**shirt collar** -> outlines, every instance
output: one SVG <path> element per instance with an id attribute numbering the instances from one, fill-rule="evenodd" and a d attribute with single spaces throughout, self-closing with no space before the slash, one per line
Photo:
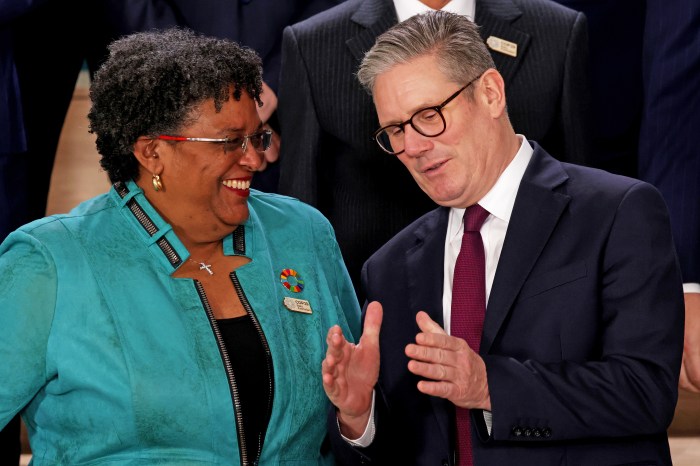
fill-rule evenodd
<path id="1" fill-rule="evenodd" d="M 419 0 L 393 0 L 399 22 L 403 21 L 417 14 L 423 13 L 432 10 L 432 9 Z M 464 15 L 468 17 L 473 21 L 475 12 L 475 0 L 452 0 L 440 10 Z"/>
<path id="2" fill-rule="evenodd" d="M 521 145 L 515 156 L 497 180 L 493 187 L 489 191 L 478 203 L 492 215 L 497 218 L 507 223 L 509 222 L 512 212 L 520 183 L 531 158 L 533 153 L 533 149 L 527 140 L 523 135 L 517 134 L 521 141 Z M 461 231 L 461 220 L 464 214 L 465 208 L 450 208 L 450 216 L 448 236 L 450 238 L 457 234 Z"/>

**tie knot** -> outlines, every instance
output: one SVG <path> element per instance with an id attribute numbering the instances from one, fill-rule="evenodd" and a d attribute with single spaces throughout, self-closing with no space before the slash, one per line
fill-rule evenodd
<path id="1" fill-rule="evenodd" d="M 490 213 L 478 204 L 474 204 L 466 209 L 463 218 L 465 231 L 477 231 L 477 233 Z"/>

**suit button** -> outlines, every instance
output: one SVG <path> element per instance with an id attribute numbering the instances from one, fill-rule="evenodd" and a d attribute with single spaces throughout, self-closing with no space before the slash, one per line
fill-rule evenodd
<path id="1" fill-rule="evenodd" d="M 524 435 L 527 437 L 531 437 L 533 434 L 532 429 L 528 427 L 525 427 L 524 431 Z"/>
<path id="2" fill-rule="evenodd" d="M 542 431 L 542 435 L 546 438 L 547 438 L 551 437 L 552 433 L 550 428 L 544 428 Z"/>
<path id="3" fill-rule="evenodd" d="M 534 428 L 533 431 L 533 436 L 537 438 L 540 438 L 542 436 L 542 432 L 538 428 Z"/>
<path id="4" fill-rule="evenodd" d="M 443 459 L 441 463 L 442 466 L 449 466 L 449 464 L 448 460 L 444 459 Z"/>
<path id="5" fill-rule="evenodd" d="M 517 437 L 523 436 L 522 435 L 522 429 L 519 427 L 521 426 L 514 426 L 512 429 L 511 434 Z"/>

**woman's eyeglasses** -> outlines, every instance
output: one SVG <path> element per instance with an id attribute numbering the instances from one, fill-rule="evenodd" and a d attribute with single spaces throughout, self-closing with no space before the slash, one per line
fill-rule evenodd
<path id="1" fill-rule="evenodd" d="M 205 142 L 222 145 L 225 153 L 234 152 L 239 149 L 245 154 L 249 141 L 255 152 L 263 152 L 270 147 L 272 139 L 272 130 L 266 129 L 249 135 L 233 138 L 204 138 L 166 135 L 160 135 L 153 137 L 156 139 L 178 142 Z"/>

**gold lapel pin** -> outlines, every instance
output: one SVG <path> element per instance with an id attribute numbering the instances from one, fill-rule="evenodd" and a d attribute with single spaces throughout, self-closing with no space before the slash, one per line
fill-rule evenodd
<path id="1" fill-rule="evenodd" d="M 517 57 L 517 44 L 494 36 L 489 36 L 486 42 L 487 46 L 491 49 L 497 52 L 513 57 Z"/>

